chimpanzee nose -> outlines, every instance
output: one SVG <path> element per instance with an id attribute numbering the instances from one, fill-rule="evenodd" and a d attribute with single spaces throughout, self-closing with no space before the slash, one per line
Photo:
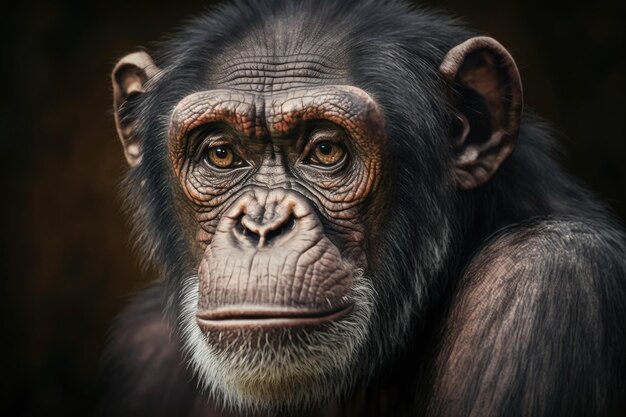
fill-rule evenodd
<path id="1" fill-rule="evenodd" d="M 279 246 L 288 242 L 297 235 L 296 231 L 302 229 L 297 226 L 303 222 L 308 225 L 307 229 L 317 230 L 318 224 L 308 200 L 299 193 L 281 188 L 268 190 L 264 189 L 254 189 L 242 196 L 228 213 L 218 227 L 217 234 L 222 231 L 233 234 L 236 242 L 241 245 L 261 248 Z M 305 233 L 302 237 L 309 236 Z"/>
<path id="2" fill-rule="evenodd" d="M 256 220 L 249 215 L 244 215 L 241 219 L 242 238 L 254 245 L 260 247 L 269 246 L 273 245 L 276 241 L 284 239 L 288 240 L 290 235 L 296 227 L 296 220 L 290 209 L 286 212 L 282 213 L 275 213 L 278 215 L 266 221 L 260 220 Z"/>

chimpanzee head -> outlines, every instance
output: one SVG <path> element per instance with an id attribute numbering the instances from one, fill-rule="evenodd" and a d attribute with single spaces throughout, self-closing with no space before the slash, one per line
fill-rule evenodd
<path id="1" fill-rule="evenodd" d="M 125 184 L 139 239 L 147 257 L 160 267 L 169 289 L 166 305 L 184 341 L 185 352 L 202 385 L 229 405 L 252 408 L 308 404 L 332 398 L 350 388 L 356 380 L 368 378 L 401 350 L 429 302 L 445 282 L 445 270 L 455 261 L 448 255 L 460 230 L 457 201 L 461 190 L 470 190 L 488 181 L 513 149 L 521 105 L 519 77 L 509 54 L 490 38 L 474 38 L 439 15 L 414 13 L 404 3 L 269 1 L 230 4 L 199 18 L 165 44 L 154 60 L 143 51 L 124 57 L 113 70 L 114 105 L 118 131 L 131 169 Z"/>

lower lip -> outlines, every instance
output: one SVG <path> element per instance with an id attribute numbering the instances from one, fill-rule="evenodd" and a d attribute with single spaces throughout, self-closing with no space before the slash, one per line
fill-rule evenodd
<path id="1" fill-rule="evenodd" d="M 287 311 L 279 311 L 274 314 L 270 311 L 257 312 L 255 311 L 247 311 L 244 313 L 234 310 L 231 312 L 222 310 L 217 313 L 213 312 L 201 313 L 197 314 L 197 323 L 203 332 L 222 330 L 263 329 L 303 327 L 308 326 L 317 326 L 329 322 L 337 321 L 350 313 L 354 305 L 349 305 L 340 309 L 327 312 L 300 312 L 291 310 Z"/>

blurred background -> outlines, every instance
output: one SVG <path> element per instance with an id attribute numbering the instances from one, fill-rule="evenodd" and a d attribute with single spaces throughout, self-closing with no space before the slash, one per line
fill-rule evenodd
<path id="1" fill-rule="evenodd" d="M 151 51 L 152 42 L 163 38 L 185 19 L 209 6 L 211 1 L 120 1 L 96 2 L 49 0 L 27 0 L 2 6 L 2 96 L 0 114 L 2 129 L 2 233 L 0 306 L 2 318 L 1 394 L 2 416 L 37 415 L 61 410 L 65 415 L 90 415 L 93 407 L 99 359 L 111 320 L 132 293 L 151 280 L 152 271 L 141 272 L 130 248 L 128 223 L 121 211 L 117 188 L 126 166 L 113 125 L 109 73 L 118 58 L 142 46 Z M 516 58 L 524 81 L 527 106 L 552 122 L 559 132 L 564 155 L 563 164 L 610 204 L 622 220 L 626 216 L 626 2 L 602 0 L 587 4 L 574 2 L 553 3 L 535 0 L 448 0 L 439 2 L 430 0 L 420 3 L 451 11 L 502 42 Z"/>

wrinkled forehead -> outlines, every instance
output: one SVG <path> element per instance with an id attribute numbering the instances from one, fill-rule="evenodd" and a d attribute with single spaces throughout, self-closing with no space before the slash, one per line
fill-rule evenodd
<path id="1" fill-rule="evenodd" d="M 228 88 L 243 91 L 269 94 L 283 92 L 290 89 L 307 87 L 319 85 L 345 84 L 347 80 L 347 70 L 337 62 L 328 59 L 327 57 L 310 53 L 291 54 L 278 57 L 264 55 L 250 56 L 241 56 L 217 67 L 211 75 L 210 83 L 218 88 Z"/>
<path id="2" fill-rule="evenodd" d="M 270 94 L 296 88 L 308 87 L 316 85 L 348 84 L 348 70 L 346 53 L 342 35 L 332 30 L 320 30 L 320 25 L 313 22 L 303 22 L 295 18 L 277 18 L 257 29 L 253 29 L 240 40 L 234 41 L 215 58 L 208 81 L 215 89 L 226 88 L 250 92 Z"/>

